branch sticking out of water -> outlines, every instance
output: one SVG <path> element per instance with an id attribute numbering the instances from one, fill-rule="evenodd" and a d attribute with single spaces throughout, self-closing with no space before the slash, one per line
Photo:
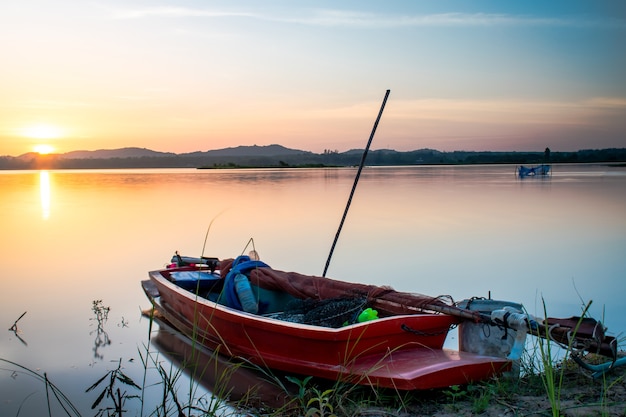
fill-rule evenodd
<path id="1" fill-rule="evenodd" d="M 25 345 L 27 346 L 27 344 L 25 340 L 20 337 L 19 332 L 19 330 L 17 326 L 18 321 L 27 313 L 25 311 L 14 323 L 8 330 L 13 332 L 17 338 L 19 340 Z"/>
<path id="2" fill-rule="evenodd" d="M 26 311 L 20 315 L 20 316 L 8 330 L 12 331 L 16 333 L 17 333 L 18 330 L 17 325 L 18 321 L 27 313 Z"/>

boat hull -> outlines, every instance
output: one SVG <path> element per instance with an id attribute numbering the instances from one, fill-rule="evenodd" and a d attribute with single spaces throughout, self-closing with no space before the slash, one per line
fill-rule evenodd
<path id="1" fill-rule="evenodd" d="M 338 328 L 332 328 L 288 322 L 240 311 L 196 295 L 191 291 L 181 288 L 166 278 L 169 272 L 151 271 L 149 281 L 143 281 L 144 290 L 155 306 L 172 325 L 198 343 L 231 357 L 242 358 L 261 367 L 354 383 L 406 390 L 437 388 L 483 380 L 510 368 L 509 360 L 441 349 L 449 329 L 459 319 L 443 314 L 417 314 L 397 315 Z"/>
<path id="2" fill-rule="evenodd" d="M 534 166 L 529 167 L 523 166 L 518 166 L 517 170 L 519 177 L 524 178 L 524 177 L 543 176 L 547 176 L 550 174 L 551 166 L 546 164 Z"/>

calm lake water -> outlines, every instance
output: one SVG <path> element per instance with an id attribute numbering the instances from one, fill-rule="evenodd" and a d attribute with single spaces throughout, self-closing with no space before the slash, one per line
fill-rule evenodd
<path id="1" fill-rule="evenodd" d="M 139 284 L 149 270 L 163 267 L 175 251 L 192 256 L 206 255 L 226 258 L 241 255 L 251 237 L 263 261 L 278 269 L 321 275 L 357 170 L 341 169 L 20 171 L 0 172 L 0 211 L 2 267 L 0 298 L 0 357 L 45 375 L 73 400 L 83 415 L 96 414 L 89 408 L 99 392 L 83 392 L 120 361 L 127 374 L 140 383 L 144 375 L 140 352 L 159 350 L 148 341 L 149 321 L 140 313 L 150 306 Z M 530 313 L 543 316 L 542 299 L 553 318 L 580 314 L 583 304 L 592 299 L 591 316 L 603 320 L 611 335 L 622 337 L 626 324 L 626 169 L 601 165 L 556 165 L 550 178 L 517 179 L 512 166 L 414 167 L 387 167 L 365 168 L 326 275 L 339 279 L 391 286 L 398 290 L 452 296 L 455 300 L 491 294 L 493 298 L 521 302 Z M 0 415 L 40 415 L 47 415 L 45 385 L 23 369 L 0 360 Z M 92 307 L 95 299 L 110 309 L 104 328 L 110 344 L 99 334 Z M 18 334 L 6 330 L 26 311 L 18 323 Z M 145 392 L 158 398 L 160 386 Z M 165 352 L 157 358 L 169 367 Z M 454 335 L 445 345 L 456 348 Z M 131 401 L 126 407 L 139 414 Z"/>

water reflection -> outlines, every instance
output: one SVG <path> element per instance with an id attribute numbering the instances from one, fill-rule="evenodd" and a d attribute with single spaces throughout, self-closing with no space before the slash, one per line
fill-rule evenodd
<path id="1" fill-rule="evenodd" d="M 40 171 L 40 195 L 42 211 L 42 216 L 44 220 L 49 218 L 50 214 L 51 194 L 50 179 L 49 172 L 44 170 L 45 171 Z"/>
<path id="2" fill-rule="evenodd" d="M 104 326 L 108 319 L 108 315 L 110 311 L 110 307 L 106 307 L 102 304 L 102 300 L 94 300 L 92 303 L 92 311 L 95 317 L 91 319 L 96 322 L 97 329 L 89 334 L 95 333 L 94 348 L 93 347 L 94 358 L 102 360 L 103 356 L 100 352 L 100 348 L 110 345 L 111 341 L 108 334 L 104 328 Z"/>
<path id="3" fill-rule="evenodd" d="M 186 374 L 199 383 L 208 391 L 221 398 L 245 407 L 258 407 L 262 406 L 283 407 L 291 401 L 290 395 L 283 384 L 288 383 L 286 379 L 269 375 L 243 362 L 234 361 L 199 346 L 177 332 L 167 324 L 159 319 L 155 319 L 159 325 L 159 329 L 155 336 L 151 339 L 151 343 L 157 348 L 159 352 L 179 367 L 184 370 Z"/>
<path id="4" fill-rule="evenodd" d="M 27 342 L 20 336 L 21 332 L 18 327 L 17 325 L 20 320 L 25 316 L 27 312 L 23 312 L 20 316 L 9 329 L 9 331 L 12 331 L 18 340 L 24 344 L 26 346 L 28 346 Z"/>

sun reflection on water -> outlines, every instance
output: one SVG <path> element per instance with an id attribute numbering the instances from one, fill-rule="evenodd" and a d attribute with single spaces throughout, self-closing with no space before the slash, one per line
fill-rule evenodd
<path id="1" fill-rule="evenodd" d="M 49 171 L 45 171 L 40 171 L 40 195 L 42 210 L 42 216 L 44 220 L 49 218 L 50 214 L 51 192 Z"/>

